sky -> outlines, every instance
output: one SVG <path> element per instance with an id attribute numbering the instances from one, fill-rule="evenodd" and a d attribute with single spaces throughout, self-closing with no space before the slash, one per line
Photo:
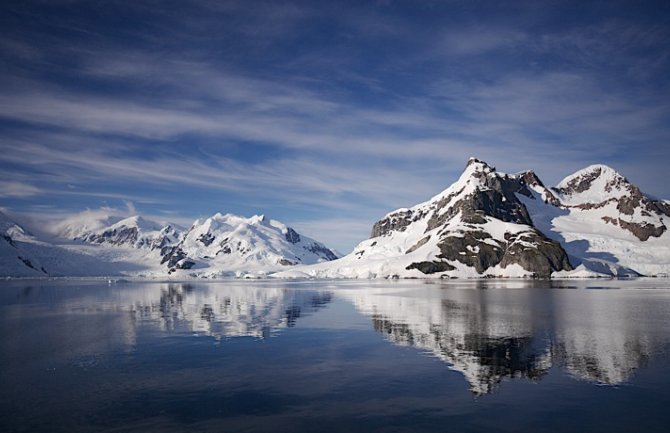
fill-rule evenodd
<path id="1" fill-rule="evenodd" d="M 533 169 L 547 185 L 554 185 L 571 173 L 595 162 L 610 165 L 652 196 L 670 199 L 670 1 L 301 1 L 150 1 L 4 0 L 0 6 L 0 208 L 43 226 L 83 211 L 136 215 L 188 225 L 195 219 L 219 212 L 249 216 L 262 213 L 345 253 L 370 235 L 372 224 L 394 209 L 418 204 L 443 190 L 458 178 L 470 156 L 477 156 L 505 173 Z"/>

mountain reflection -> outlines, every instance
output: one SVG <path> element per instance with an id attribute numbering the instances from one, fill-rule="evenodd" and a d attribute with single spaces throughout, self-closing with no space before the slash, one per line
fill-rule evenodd
<path id="1" fill-rule="evenodd" d="M 266 338 L 279 329 L 295 326 L 297 320 L 303 315 L 314 312 L 331 302 L 332 296 L 331 292 L 294 290 L 279 288 L 240 286 L 227 287 L 220 289 L 196 289 L 192 284 L 170 284 L 160 289 L 158 299 L 143 299 L 133 302 L 131 309 L 138 320 L 158 322 L 164 331 L 185 330 L 198 334 L 212 336 L 218 339 L 234 337 L 247 337 Z"/>
<path id="2" fill-rule="evenodd" d="M 465 376 L 473 393 L 478 395 L 491 393 L 504 378 L 525 378 L 538 381 L 553 367 L 562 367 L 575 378 L 602 384 L 616 385 L 628 380 L 636 369 L 644 365 L 652 353 L 666 347 L 668 342 L 667 330 L 657 325 L 663 320 L 661 312 L 653 319 L 653 295 L 641 305 L 639 301 L 631 303 L 626 291 L 520 289 L 473 290 L 428 288 L 421 291 L 395 291 L 387 289 L 347 290 L 346 295 L 360 311 L 371 317 L 374 329 L 395 344 L 419 347 L 431 353 Z"/>
<path id="3" fill-rule="evenodd" d="M 239 337 L 266 338 L 297 324 L 306 316 L 319 311 L 332 302 L 331 314 L 314 318 L 310 325 L 318 324 L 318 336 L 342 330 L 361 332 L 360 323 L 350 305 L 371 320 L 372 328 L 393 344 L 420 348 L 463 375 L 473 393 L 479 395 L 490 393 L 508 379 L 539 381 L 551 372 L 564 372 L 577 379 L 600 384 L 617 385 L 631 380 L 635 370 L 645 366 L 655 355 L 670 348 L 670 329 L 667 325 L 668 309 L 668 290 L 639 289 L 593 290 L 593 282 L 574 283 L 577 287 L 556 289 L 551 282 L 509 282 L 428 284 L 421 282 L 324 282 L 295 285 L 290 282 L 163 283 L 81 284 L 70 287 L 68 282 L 22 286 L 19 281 L 0 291 L 0 304 L 6 313 L 0 321 L 4 338 L 0 340 L 0 364 L 18 366 L 41 359 L 65 359 L 84 369 L 102 362 L 108 353 L 133 351 L 153 338 L 166 334 L 208 336 L 220 341 Z M 39 344 L 25 344 L 25 334 L 29 331 Z M 638 283 L 627 282 L 629 288 Z"/>

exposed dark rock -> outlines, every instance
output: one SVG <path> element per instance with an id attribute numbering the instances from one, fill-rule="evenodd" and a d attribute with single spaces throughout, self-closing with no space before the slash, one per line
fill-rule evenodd
<path id="1" fill-rule="evenodd" d="M 307 250 L 322 257 L 323 258 L 329 261 L 335 260 L 339 257 L 331 250 L 324 246 L 314 243 L 305 247 Z"/>
<path id="2" fill-rule="evenodd" d="M 29 259 L 19 256 L 17 256 L 19 260 L 20 260 L 28 267 L 37 271 L 40 271 L 44 273 L 45 274 L 47 274 L 46 270 L 42 267 L 39 270 Z"/>
<path id="3" fill-rule="evenodd" d="M 426 232 L 430 231 L 443 225 L 447 221 L 457 214 L 459 209 L 455 207 L 449 207 L 449 205 L 454 198 L 455 197 L 463 192 L 463 188 L 439 200 L 435 205 L 435 211 L 428 222 Z"/>
<path id="4" fill-rule="evenodd" d="M 226 238 L 222 240 L 219 244 L 220 248 L 216 253 L 216 255 L 223 253 L 224 254 L 231 254 L 232 250 L 228 243 L 229 239 L 227 236 Z"/>
<path id="5" fill-rule="evenodd" d="M 533 186 L 543 188 L 547 197 L 544 198 L 545 202 L 546 202 L 558 207 L 561 206 L 560 200 L 552 193 L 550 189 L 546 188 L 537 175 L 532 171 L 525 171 L 521 176 L 522 183 L 526 185 L 523 186 Z M 519 189 L 517 192 L 531 198 L 534 196 L 527 187 L 524 187 Z"/>
<path id="6" fill-rule="evenodd" d="M 527 172 L 518 177 L 510 177 L 490 176 L 485 172 L 475 174 L 484 185 L 471 194 L 452 204 L 453 197 L 450 195 L 438 203 L 436 211 L 428 222 L 426 232 L 430 231 L 442 225 L 460 212 L 463 222 L 471 224 L 481 224 L 486 223 L 486 215 L 507 222 L 512 222 L 520 224 L 532 225 L 532 221 L 526 207 L 516 196 L 516 192 L 532 198 L 533 196 L 527 185 L 527 180 L 539 185 L 542 184 L 533 172 Z M 552 194 L 549 200 L 559 202 Z M 453 195 L 461 194 L 462 190 Z M 446 210 L 441 209 L 448 206 Z"/>
<path id="7" fill-rule="evenodd" d="M 286 233 L 285 232 L 285 237 L 287 241 L 293 244 L 300 242 L 300 236 L 296 231 L 289 227 L 288 226 Z"/>
<path id="8" fill-rule="evenodd" d="M 670 203 L 658 201 L 653 201 L 654 205 L 657 210 L 661 213 L 662 213 L 666 216 L 670 217 Z"/>
<path id="9" fill-rule="evenodd" d="M 207 246 L 211 245 L 214 242 L 215 238 L 211 233 L 207 232 L 202 234 L 196 239 L 204 245 Z"/>
<path id="10" fill-rule="evenodd" d="M 533 273 L 536 277 L 546 278 L 550 277 L 551 273 L 555 271 L 566 270 L 572 270 L 567 254 L 560 244 L 547 238 L 538 232 L 534 231 L 528 231 L 515 234 L 506 234 L 505 237 L 508 243 L 503 257 L 500 263 L 501 267 L 505 268 L 510 265 L 517 264 L 526 270 Z"/>
<path id="11" fill-rule="evenodd" d="M 584 210 L 598 209 L 604 207 L 610 203 L 617 201 L 614 197 L 613 199 L 609 199 L 599 203 L 585 203 L 574 205 L 568 206 L 566 207 L 571 207 L 578 208 Z"/>
<path id="12" fill-rule="evenodd" d="M 292 266 L 298 264 L 298 262 L 294 262 L 285 258 L 283 258 L 279 260 L 279 264 L 285 266 Z"/>
<path id="13" fill-rule="evenodd" d="M 169 245 L 178 238 L 179 234 L 171 225 L 166 225 L 160 232 L 159 236 L 151 241 L 149 246 L 151 250 L 161 249 Z M 139 246 L 143 246 L 141 243 Z"/>
<path id="14" fill-rule="evenodd" d="M 196 263 L 190 260 L 184 260 L 179 262 L 175 265 L 176 270 L 177 269 L 191 269 L 195 264 Z"/>
<path id="15" fill-rule="evenodd" d="M 634 215 L 635 209 L 641 206 L 641 203 L 645 198 L 637 187 L 631 185 L 629 189 L 631 191 L 629 195 L 621 197 L 618 201 L 617 208 L 620 212 L 626 215 Z"/>
<path id="16" fill-rule="evenodd" d="M 441 239 L 438 245 L 440 253 L 437 257 L 453 261 L 458 261 L 476 269 L 478 273 L 482 273 L 490 267 L 497 265 L 503 258 L 505 245 L 493 240 L 489 234 L 483 231 L 469 231 L 458 233 L 458 236 L 447 236 Z M 499 245 L 492 245 L 484 240 L 488 240 Z"/>
<path id="17" fill-rule="evenodd" d="M 136 243 L 138 238 L 138 231 L 137 227 L 122 227 L 124 228 L 107 230 L 99 234 L 93 234 L 84 239 L 87 241 L 93 243 L 108 243 L 112 245 L 120 245 L 127 244 L 131 245 Z"/>
<path id="18" fill-rule="evenodd" d="M 427 261 L 417 262 L 413 263 L 406 267 L 406 270 L 417 269 L 421 272 L 425 274 L 432 274 L 440 272 L 450 271 L 456 268 L 448 263 L 444 262 L 436 261 L 431 262 Z"/>
<path id="19" fill-rule="evenodd" d="M 5 234 L 6 235 L 2 235 L 2 236 L 8 244 L 15 248 L 17 248 L 16 244 L 10 236 Z"/>
<path id="20" fill-rule="evenodd" d="M 597 167 L 591 172 L 575 178 L 570 181 L 566 187 L 560 188 L 552 188 L 561 194 L 568 194 L 580 193 L 585 191 L 589 189 L 594 181 L 601 175 L 602 171 L 601 167 Z"/>
<path id="21" fill-rule="evenodd" d="M 162 258 L 161 263 L 162 264 L 167 262 L 168 268 L 174 268 L 178 262 L 187 257 L 186 253 L 178 246 L 172 247 L 165 247 L 165 253 Z"/>
<path id="22" fill-rule="evenodd" d="M 412 222 L 412 218 L 413 214 L 411 210 L 407 210 L 394 213 L 390 215 L 386 218 L 375 223 L 372 230 L 371 237 L 373 238 L 385 235 L 392 231 L 404 231 Z"/>
<path id="23" fill-rule="evenodd" d="M 623 228 L 629 231 L 639 239 L 642 241 L 646 241 L 652 236 L 656 237 L 660 237 L 665 231 L 667 229 L 665 225 L 656 226 L 652 224 L 648 223 L 641 223 L 629 222 L 619 218 L 619 225 Z"/>
<path id="24" fill-rule="evenodd" d="M 416 250 L 427 243 L 430 239 L 430 235 L 428 235 L 420 240 L 414 245 L 408 249 L 405 253 L 408 254 Z"/>
<path id="25" fill-rule="evenodd" d="M 618 225 L 618 219 L 607 216 L 603 216 L 602 219 L 604 221 L 607 223 L 614 225 Z"/>
<path id="26" fill-rule="evenodd" d="M 438 245 L 441 251 L 438 257 L 452 261 L 458 261 L 476 269 L 480 274 L 499 264 L 503 269 L 512 264 L 518 264 L 523 268 L 539 277 L 549 277 L 552 271 L 572 269 L 566 253 L 559 243 L 547 238 L 535 230 L 520 233 L 515 235 L 509 234 L 505 236 L 505 242 L 495 240 L 487 233 L 483 231 L 475 231 L 461 232 L 456 236 L 446 236 L 440 240 Z"/>

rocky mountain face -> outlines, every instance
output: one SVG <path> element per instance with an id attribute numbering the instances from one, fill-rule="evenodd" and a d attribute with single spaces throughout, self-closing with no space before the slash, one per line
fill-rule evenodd
<path id="1" fill-rule="evenodd" d="M 391 212 L 373 225 L 371 238 L 360 243 L 350 255 L 331 263 L 298 269 L 305 275 L 320 277 L 393 277 L 446 278 L 585 276 L 610 275 L 662 275 L 670 273 L 670 239 L 667 234 L 666 223 L 670 220 L 669 203 L 650 198 L 612 169 L 602 165 L 588 167 L 566 178 L 556 188 L 547 188 L 532 170 L 515 174 L 501 173 L 483 161 L 471 157 L 458 181 L 438 195 L 423 203 Z"/>
<path id="2" fill-rule="evenodd" d="M 192 272 L 213 272 L 221 276 L 240 276 L 238 270 L 243 268 L 252 269 L 263 274 L 298 264 L 312 264 L 336 259 L 337 255 L 324 245 L 299 233 L 278 221 L 261 216 L 246 218 L 230 214 L 216 214 L 209 218 L 195 221 L 179 242 L 173 245 L 167 245 L 161 248 L 161 264 L 165 265 L 170 273 L 186 270 Z"/>
<path id="3" fill-rule="evenodd" d="M 460 182 L 429 202 L 410 209 L 392 213 L 374 225 L 372 233 L 373 238 L 383 237 L 392 238 L 392 231 L 405 231 L 411 223 L 425 220 L 425 228 L 419 241 L 406 250 L 405 255 L 426 248 L 432 238 L 436 239 L 430 246 L 437 247 L 439 252 L 432 261 L 411 262 L 405 269 L 416 269 L 425 274 L 455 271 L 458 263 L 473 268 L 480 274 L 497 266 L 504 269 L 512 265 L 517 265 L 539 277 L 548 277 L 555 271 L 572 269 L 566 253 L 558 243 L 548 238 L 534 227 L 532 220 L 524 204 L 517 198 L 517 194 L 532 196 L 527 182 L 541 186 L 539 179 L 531 172 L 511 176 L 499 173 L 482 161 L 471 159 Z M 491 230 L 487 225 L 501 223 L 506 226 L 505 231 Z"/>

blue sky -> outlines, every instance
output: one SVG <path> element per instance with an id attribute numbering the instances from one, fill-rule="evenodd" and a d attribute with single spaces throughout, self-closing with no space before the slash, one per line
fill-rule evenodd
<path id="1" fill-rule="evenodd" d="M 509 173 L 532 168 L 549 185 L 592 162 L 610 164 L 649 194 L 670 199 L 670 2 L 564 1 L 353 1 L 349 2 L 203 1 L 4 1 L 0 7 L 0 207 L 33 219 L 61 219 L 86 209 L 129 214 L 137 212 L 152 218 L 183 223 L 220 211 L 248 215 L 261 213 L 284 222 L 346 253 L 369 234 L 372 223 L 389 211 L 421 202 L 455 182 L 469 156 L 476 156 Z"/>

